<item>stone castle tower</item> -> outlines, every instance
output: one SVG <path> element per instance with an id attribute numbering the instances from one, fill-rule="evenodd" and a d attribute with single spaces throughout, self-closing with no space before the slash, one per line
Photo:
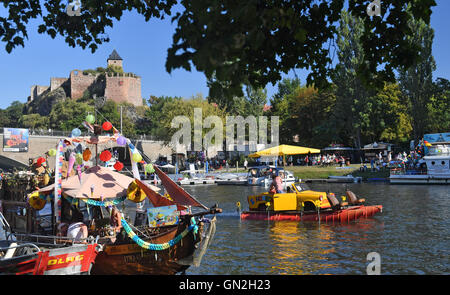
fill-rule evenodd
<path id="1" fill-rule="evenodd" d="M 104 91 L 104 95 L 106 99 L 112 100 L 118 103 L 123 102 L 131 103 L 136 106 L 140 106 L 143 105 L 141 91 L 141 77 L 131 73 L 105 73 L 105 80 L 102 86 Z M 52 77 L 50 80 L 50 86 L 45 86 L 33 85 L 31 88 L 29 102 L 34 100 L 46 92 L 55 90 L 60 87 L 64 89 L 68 97 L 72 99 L 78 99 L 84 96 L 85 91 L 94 86 L 97 81 L 100 74 L 85 73 L 81 70 L 76 69 L 71 71 L 68 78 L 62 78 Z M 123 70 L 123 60 L 114 49 L 107 60 L 107 65 L 121 67 Z"/>

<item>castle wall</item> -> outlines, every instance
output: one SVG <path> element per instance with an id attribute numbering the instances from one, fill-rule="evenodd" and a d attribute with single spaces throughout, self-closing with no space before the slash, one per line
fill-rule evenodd
<path id="1" fill-rule="evenodd" d="M 114 101 L 118 103 L 123 102 L 127 102 L 132 104 L 136 106 L 142 106 L 141 83 L 141 77 L 125 76 L 106 76 L 106 82 L 105 97 Z"/>
<path id="2" fill-rule="evenodd" d="M 34 100 L 36 98 L 42 94 L 45 91 L 49 88 L 49 86 L 45 86 L 33 85 L 30 90 L 30 101 Z"/>
<path id="3" fill-rule="evenodd" d="M 70 97 L 73 99 L 77 99 L 82 97 L 85 90 L 95 81 L 97 76 L 93 75 L 84 75 L 81 70 L 73 70 L 70 74 Z"/>
<path id="4" fill-rule="evenodd" d="M 58 78 L 52 77 L 50 80 L 50 91 L 54 91 L 56 89 L 60 87 L 66 82 L 70 79 L 66 78 Z"/>

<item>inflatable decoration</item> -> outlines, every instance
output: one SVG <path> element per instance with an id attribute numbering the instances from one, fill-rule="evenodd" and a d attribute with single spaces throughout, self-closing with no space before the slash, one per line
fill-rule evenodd
<path id="1" fill-rule="evenodd" d="M 85 161 L 89 161 L 91 157 L 92 154 L 90 150 L 89 149 L 88 147 L 83 153 L 83 160 Z"/>
<path id="2" fill-rule="evenodd" d="M 127 198 L 132 201 L 136 203 L 139 203 L 143 201 L 146 197 L 146 195 L 144 191 L 140 188 L 139 187 L 135 181 L 134 181 L 130 183 L 127 189 Z"/>
<path id="3" fill-rule="evenodd" d="M 122 170 L 124 166 L 123 163 L 122 163 L 118 161 L 117 160 L 113 167 L 118 171 L 121 171 Z"/>
<path id="4" fill-rule="evenodd" d="M 112 128 L 112 124 L 109 122 L 107 121 L 102 124 L 102 128 L 106 131 L 110 130 Z"/>
<path id="5" fill-rule="evenodd" d="M 100 154 L 100 157 L 99 157 L 101 161 L 106 162 L 110 160 L 112 156 L 110 152 L 111 151 L 105 150 Z"/>

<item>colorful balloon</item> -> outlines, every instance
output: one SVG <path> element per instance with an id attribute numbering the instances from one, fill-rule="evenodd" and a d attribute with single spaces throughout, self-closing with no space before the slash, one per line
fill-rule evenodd
<path id="1" fill-rule="evenodd" d="M 73 129 L 71 133 L 72 135 L 72 137 L 77 137 L 81 135 L 81 130 L 78 128 L 74 128 L 76 129 Z"/>
<path id="2" fill-rule="evenodd" d="M 103 151 L 100 155 L 100 160 L 104 162 L 106 162 L 110 160 L 112 156 L 110 152 L 107 150 Z"/>
<path id="3" fill-rule="evenodd" d="M 119 136 L 117 139 L 117 144 L 121 146 L 125 146 L 126 144 L 126 138 L 122 136 Z"/>
<path id="4" fill-rule="evenodd" d="M 107 121 L 102 124 L 102 128 L 106 131 L 110 130 L 112 128 L 112 124 L 109 122 Z"/>
<path id="5" fill-rule="evenodd" d="M 132 159 L 133 161 L 139 163 L 142 159 L 142 155 L 141 157 L 140 153 L 136 152 L 134 153 L 133 154 Z"/>
<path id="6" fill-rule="evenodd" d="M 56 149 L 51 149 L 48 151 L 48 155 L 52 157 L 56 156 Z"/>
<path id="7" fill-rule="evenodd" d="M 85 120 L 90 124 L 93 124 L 95 122 L 95 118 L 94 115 L 90 114 L 88 115 L 87 115 Z"/>

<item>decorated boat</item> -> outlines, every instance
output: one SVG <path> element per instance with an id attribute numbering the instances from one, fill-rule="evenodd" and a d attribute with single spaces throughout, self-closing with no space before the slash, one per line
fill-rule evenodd
<path id="1" fill-rule="evenodd" d="M 346 195 L 341 197 L 341 202 L 337 199 L 334 193 L 311 191 L 305 183 L 295 183 L 288 187 L 286 193 L 264 193 L 257 195 L 248 196 L 248 202 L 249 210 L 241 213 L 241 219 L 258 220 L 280 220 L 303 221 L 342 222 L 347 222 L 361 218 L 368 218 L 382 211 L 382 205 L 372 205 L 368 206 L 364 205 L 365 200 L 356 197 L 354 193 L 347 190 Z"/>
<path id="2" fill-rule="evenodd" d="M 87 118 L 83 124 L 92 134 L 80 137 L 80 130 L 73 129 L 72 137 L 63 139 L 48 154 L 55 157 L 54 183 L 33 191 L 27 195 L 26 205 L 30 210 L 30 216 L 42 216 L 41 211 L 48 211 L 47 220 L 32 218 L 21 221 L 34 225 L 33 231 L 26 231 L 20 235 L 14 234 L 21 243 L 36 243 L 40 239 L 67 236 L 67 228 L 76 223 L 84 223 L 87 228 L 87 235 L 76 239 L 76 243 L 86 244 L 93 240 L 101 247 L 90 270 L 90 274 L 173 274 L 184 271 L 191 265 L 199 265 L 204 254 L 215 232 L 215 214 L 222 212 L 216 205 L 210 208 L 202 204 L 185 191 L 157 167 L 144 161 L 140 151 L 112 126 L 113 134 L 101 135 L 103 126 L 91 125 L 94 121 Z M 114 144 L 127 147 L 130 155 L 133 178 L 119 172 L 125 166 L 116 159 L 114 166 L 115 172 L 107 167 L 112 157 L 109 147 Z M 140 181 L 139 164 L 146 173 L 156 173 L 166 192 L 163 196 L 157 192 L 162 189 Z M 66 243 L 65 239 L 55 239 L 52 240 L 56 247 L 63 247 Z M 15 209 L 10 212 L 10 221 L 15 222 L 20 214 Z M 97 153 L 99 146 L 107 146 L 99 155 L 102 165 L 98 165 Z M 96 165 L 91 167 L 87 166 L 93 158 Z M 91 148 L 96 151 L 93 157 Z M 64 166 L 68 167 L 66 171 L 62 171 Z M 206 219 L 205 215 L 213 215 Z M 149 204 L 145 206 L 147 199 Z"/>
<path id="3" fill-rule="evenodd" d="M 95 243 L 70 245 L 71 241 L 67 241 L 67 246 L 55 245 L 45 245 L 40 247 L 33 243 L 17 243 L 13 241 L 0 241 L 0 274 L 5 275 L 71 275 L 80 274 L 89 275 L 97 255 L 101 247 Z M 40 239 L 50 239 L 47 236 Z M 55 237 L 55 239 L 60 239 L 60 237 Z"/>
<path id="4" fill-rule="evenodd" d="M 27 194 L 34 186 L 38 186 L 48 182 L 48 180 L 30 173 L 18 173 L 16 174 L 3 175 L 0 186 L 0 233 L 5 237 L 0 242 L 0 274 L 20 275 L 24 274 L 31 275 L 89 274 L 95 261 L 97 255 L 101 248 L 94 238 L 86 239 L 82 244 L 78 244 L 73 238 L 55 236 L 51 225 L 52 213 L 48 210 L 37 211 L 32 206 L 39 206 L 45 202 L 37 202 L 34 198 L 30 203 L 27 199 Z"/>

